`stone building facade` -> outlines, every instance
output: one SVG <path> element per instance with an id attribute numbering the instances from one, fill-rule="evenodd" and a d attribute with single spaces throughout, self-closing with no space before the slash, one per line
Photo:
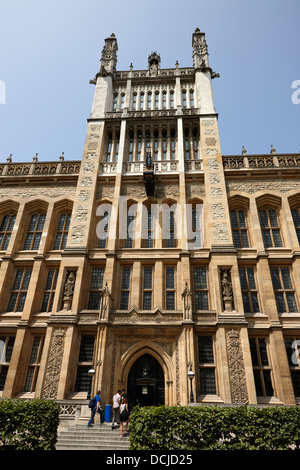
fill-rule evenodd
<path id="1" fill-rule="evenodd" d="M 85 403 L 90 384 L 89 369 L 95 372 L 91 382 L 92 393 L 101 388 L 103 404 L 110 403 L 116 389 L 127 388 L 131 404 L 184 405 L 194 403 L 296 405 L 300 399 L 300 366 L 298 348 L 300 337 L 300 183 L 300 154 L 277 154 L 273 146 L 269 155 L 249 155 L 244 148 L 241 155 L 222 156 L 218 128 L 218 118 L 213 101 L 212 80 L 219 76 L 210 68 L 205 34 L 196 29 L 192 36 L 193 66 L 163 69 L 158 53 L 150 53 L 146 70 L 117 71 L 117 40 L 114 34 L 105 39 L 99 71 L 91 82 L 96 88 L 81 161 L 65 161 L 63 154 L 58 161 L 39 162 L 36 155 L 31 163 L 13 163 L 10 156 L 0 167 L 0 391 L 2 398 L 41 398 L 58 400 L 64 407 Z M 189 380 L 188 371 L 194 372 L 193 381 Z"/>

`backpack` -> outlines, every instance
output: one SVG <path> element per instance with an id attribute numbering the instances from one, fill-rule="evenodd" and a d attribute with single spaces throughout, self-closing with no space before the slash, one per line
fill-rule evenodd
<path id="1" fill-rule="evenodd" d="M 94 408 L 96 405 L 96 397 L 92 398 L 89 402 L 89 408 Z"/>

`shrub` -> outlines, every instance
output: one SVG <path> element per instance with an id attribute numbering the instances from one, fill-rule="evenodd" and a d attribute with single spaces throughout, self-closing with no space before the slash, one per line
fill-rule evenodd
<path id="1" fill-rule="evenodd" d="M 300 431 L 299 427 L 300 409 L 296 407 L 278 407 L 260 408 L 247 406 L 233 407 L 207 406 L 189 407 L 154 407 L 134 408 L 130 416 L 130 446 L 132 450 L 285 450 L 293 448 L 300 449 Z"/>
<path id="2" fill-rule="evenodd" d="M 26 401 L 22 400 L 6 400 L 0 400 L 0 445 L 3 450 L 11 449 L 18 450 L 54 450 L 57 439 L 57 432 L 59 421 L 59 407 L 55 402 L 35 399 Z"/>

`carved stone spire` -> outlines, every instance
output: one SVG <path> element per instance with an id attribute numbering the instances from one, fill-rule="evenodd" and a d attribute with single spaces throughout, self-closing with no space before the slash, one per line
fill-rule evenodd
<path id="1" fill-rule="evenodd" d="M 103 48 L 101 57 L 99 74 L 104 76 L 108 74 L 112 74 L 116 71 L 117 57 L 117 53 L 118 49 L 117 40 L 114 34 L 112 32 L 111 36 L 105 39 L 105 44 Z"/>
<path id="2" fill-rule="evenodd" d="M 208 52 L 207 44 L 205 38 L 205 33 L 201 32 L 200 32 L 199 28 L 196 28 L 195 33 L 194 31 L 192 39 L 193 53 L 193 62 L 194 68 L 199 69 L 201 69 L 205 67 L 209 67 Z"/>

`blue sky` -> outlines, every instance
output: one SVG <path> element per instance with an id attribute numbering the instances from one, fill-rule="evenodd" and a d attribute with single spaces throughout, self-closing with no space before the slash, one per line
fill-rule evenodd
<path id="1" fill-rule="evenodd" d="M 0 0 L 0 84 L 5 91 L 5 104 L 0 103 L 0 163 L 12 152 L 14 162 L 31 161 L 36 152 L 40 161 L 57 161 L 62 151 L 66 160 L 81 160 L 94 89 L 88 82 L 98 72 L 100 57 L 105 38 L 114 32 L 118 41 L 118 70 L 128 70 L 132 61 L 134 69 L 146 69 L 148 56 L 153 50 L 161 54 L 161 68 L 174 67 L 177 59 L 181 67 L 192 66 L 192 34 L 197 26 L 205 32 L 210 55 L 210 66 L 221 76 L 213 81 L 215 105 L 218 113 L 222 154 L 240 154 L 243 144 L 249 153 L 270 153 L 271 143 L 279 153 L 300 153 L 300 105 L 292 104 L 292 83 L 300 78 L 300 0 L 254 0 L 250 2 L 242 0 L 154 0 L 147 2 L 140 0 L 116 0 L 109 2 L 98 0 Z"/>

